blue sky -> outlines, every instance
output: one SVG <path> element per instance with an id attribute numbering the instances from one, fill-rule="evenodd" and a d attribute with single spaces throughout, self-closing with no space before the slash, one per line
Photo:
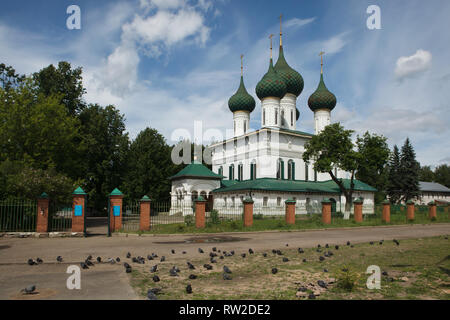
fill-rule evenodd
<path id="1" fill-rule="evenodd" d="M 402 145 L 406 137 L 410 137 L 422 166 L 450 163 L 449 115 L 450 87 L 449 49 L 450 45 L 450 2 L 445 0 L 365 1 L 328 1 L 162 0 L 107 1 L 17 0 L 2 3 L 0 14 L 0 61 L 14 67 L 18 72 L 28 74 L 62 60 L 70 61 L 74 66 L 83 66 L 87 102 L 116 105 L 124 115 L 131 138 L 148 126 L 162 131 L 170 144 L 173 130 L 184 128 L 193 132 L 194 120 L 202 120 L 204 129 L 215 128 L 224 131 L 232 127 L 232 115 L 226 103 L 239 86 L 240 54 L 244 54 L 246 87 L 258 103 L 251 117 L 251 127 L 257 129 L 260 125 L 260 103 L 255 94 L 255 86 L 267 70 L 269 57 L 269 34 L 274 33 L 274 60 L 278 57 L 279 14 L 283 14 L 283 42 L 288 63 L 303 75 L 306 86 L 297 103 L 301 114 L 297 126 L 298 130 L 313 132 L 313 114 L 307 106 L 308 97 L 317 87 L 320 69 L 319 51 L 325 51 L 324 65 L 326 86 L 337 96 L 338 103 L 332 114 L 332 122 L 339 122 L 360 134 L 367 130 L 387 136 L 389 145 Z M 80 5 L 82 21 L 81 30 L 67 30 L 66 25 L 66 8 L 72 4 Z M 381 10 L 381 30 L 369 30 L 366 26 L 368 5 L 378 5 Z"/>

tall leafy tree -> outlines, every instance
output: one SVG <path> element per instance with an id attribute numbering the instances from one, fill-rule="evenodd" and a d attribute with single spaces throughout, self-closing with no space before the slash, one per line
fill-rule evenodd
<path id="1" fill-rule="evenodd" d="M 357 137 L 356 145 L 360 156 L 356 174 L 356 178 L 374 187 L 378 190 L 375 196 L 375 201 L 379 202 L 385 198 L 384 190 L 385 190 L 387 179 L 387 163 L 389 159 L 390 151 L 386 141 L 386 137 L 367 132 L 361 137 Z"/>
<path id="2" fill-rule="evenodd" d="M 125 184 L 125 189 L 128 197 L 132 199 L 140 199 L 143 195 L 147 195 L 157 201 L 164 201 L 169 200 L 171 184 L 168 178 L 176 173 L 179 168 L 172 163 L 171 152 L 172 147 L 168 146 L 163 136 L 156 130 L 151 128 L 147 128 L 140 132 L 136 138 L 131 144 L 127 162 L 127 172 Z"/>
<path id="3" fill-rule="evenodd" d="M 314 136 L 305 146 L 305 151 L 303 154 L 303 160 L 308 163 L 312 160 L 314 161 L 314 170 L 325 173 L 329 173 L 331 178 L 339 187 L 346 199 L 345 212 L 345 219 L 349 218 L 351 208 L 353 200 L 354 184 L 355 173 L 357 169 L 357 165 L 361 157 L 360 153 L 354 150 L 355 148 L 351 138 L 353 131 L 344 129 L 338 122 L 327 126 L 322 132 Z M 333 170 L 336 167 L 345 171 L 350 172 L 351 175 L 349 188 L 346 188 L 343 181 L 334 175 Z"/>
<path id="4" fill-rule="evenodd" d="M 16 88 L 17 87 L 24 82 L 26 77 L 24 75 L 20 75 L 16 73 L 15 69 L 11 66 L 7 66 L 3 63 L 0 63 L 0 88 L 5 89 L 3 90 L 8 91 L 12 88 Z"/>
<path id="5" fill-rule="evenodd" d="M 448 164 L 444 164 L 437 167 L 436 168 L 434 173 L 435 177 L 435 181 L 450 188 L 450 166 L 446 165 Z"/>
<path id="6" fill-rule="evenodd" d="M 388 174 L 387 191 L 390 201 L 394 203 L 398 203 L 401 197 L 402 193 L 402 187 L 400 167 L 400 154 L 397 145 L 394 145 L 393 150 L 390 157 L 388 167 Z"/>
<path id="7" fill-rule="evenodd" d="M 400 161 L 400 169 L 399 171 L 401 180 L 402 188 L 402 200 L 407 201 L 415 198 L 419 196 L 419 172 L 420 164 L 416 161 L 416 157 L 415 152 L 408 138 L 407 138 L 401 150 Z"/>
<path id="8" fill-rule="evenodd" d="M 82 68 L 80 67 L 73 69 L 70 63 L 65 61 L 60 61 L 56 69 L 52 64 L 38 72 L 34 73 L 33 77 L 40 93 L 42 93 L 47 96 L 54 95 L 58 95 L 60 98 L 60 102 L 66 107 L 67 111 L 70 115 L 76 115 L 84 108 L 84 103 L 82 97 L 86 92 L 82 82 Z"/>
<path id="9" fill-rule="evenodd" d="M 435 175 L 430 166 L 421 166 L 419 170 L 419 179 L 420 181 L 431 182 L 435 181 Z"/>
<path id="10" fill-rule="evenodd" d="M 98 210 L 104 209 L 107 205 L 107 196 L 115 187 L 121 187 L 125 173 L 126 164 L 129 145 L 128 135 L 125 130 L 124 116 L 113 106 L 102 107 L 96 104 L 92 104 L 82 110 L 79 116 L 81 123 L 81 131 L 86 149 L 82 163 L 82 169 L 80 173 L 86 180 L 84 187 L 89 196 L 89 205 L 94 207 Z"/>

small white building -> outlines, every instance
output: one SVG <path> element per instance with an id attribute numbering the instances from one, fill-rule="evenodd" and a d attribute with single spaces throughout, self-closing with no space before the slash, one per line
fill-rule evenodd
<path id="1" fill-rule="evenodd" d="M 420 195 L 418 200 L 419 204 L 424 205 L 428 204 L 429 202 L 434 201 L 438 204 L 450 204 L 450 189 L 445 186 L 438 183 L 432 182 L 424 182 L 420 181 L 419 184 L 420 191 Z"/>

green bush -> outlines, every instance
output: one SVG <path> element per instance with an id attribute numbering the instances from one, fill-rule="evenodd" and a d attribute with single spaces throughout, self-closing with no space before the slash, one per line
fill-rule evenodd
<path id="1" fill-rule="evenodd" d="M 357 272 L 353 271 L 348 267 L 347 266 L 343 266 L 336 274 L 336 279 L 337 287 L 345 290 L 351 292 L 355 287 L 360 276 Z"/>
<path id="2" fill-rule="evenodd" d="M 194 216 L 192 215 L 186 215 L 184 219 L 186 226 L 188 226 L 188 227 L 193 225 L 194 223 Z"/>
<path id="3" fill-rule="evenodd" d="M 256 214 L 252 217 L 256 220 L 262 220 L 264 218 L 263 215 L 264 214 Z"/>
<path id="4" fill-rule="evenodd" d="M 219 214 L 217 210 L 213 209 L 210 213 L 210 222 L 213 224 L 219 224 L 220 222 Z"/>

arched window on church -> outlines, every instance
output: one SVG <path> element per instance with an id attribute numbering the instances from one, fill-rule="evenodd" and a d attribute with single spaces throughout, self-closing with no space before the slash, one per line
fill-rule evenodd
<path id="1" fill-rule="evenodd" d="M 285 124 L 284 114 L 284 110 L 282 110 L 281 113 L 281 125 L 284 126 Z"/>
<path id="2" fill-rule="evenodd" d="M 317 182 L 317 172 L 318 171 L 314 170 L 314 181 Z"/>
<path id="3" fill-rule="evenodd" d="M 248 132 L 247 131 L 247 123 L 244 119 L 244 133 Z"/>
<path id="4" fill-rule="evenodd" d="M 277 179 L 282 179 L 280 180 L 284 179 L 284 161 L 282 159 L 278 159 L 277 168 Z"/>
<path id="5" fill-rule="evenodd" d="M 231 166 L 230 164 L 229 171 L 229 180 L 234 180 L 234 164 L 232 164 Z"/>
<path id="6" fill-rule="evenodd" d="M 288 163 L 288 180 L 295 180 L 295 162 L 293 160 L 289 160 Z"/>
<path id="7" fill-rule="evenodd" d="M 242 163 L 238 165 L 238 180 L 241 181 L 243 180 L 243 165 Z"/>
<path id="8" fill-rule="evenodd" d="M 309 171 L 308 173 L 309 170 L 308 163 L 305 163 L 305 181 L 308 181 L 309 179 L 309 173 L 308 175 Z"/>
<path id="9" fill-rule="evenodd" d="M 291 126 L 295 125 L 294 124 L 293 117 L 293 110 L 291 110 L 290 114 L 291 122 Z"/>
<path id="10" fill-rule="evenodd" d="M 256 162 L 254 159 L 250 165 L 250 178 L 251 180 L 255 180 L 256 178 Z"/>
<path id="11" fill-rule="evenodd" d="M 275 125 L 279 124 L 278 123 L 278 110 L 275 110 Z"/>
<path id="12" fill-rule="evenodd" d="M 267 124 L 266 123 L 266 112 L 264 108 L 263 110 L 263 125 Z"/>
<path id="13" fill-rule="evenodd" d="M 218 174 L 221 175 L 223 175 L 223 168 L 221 165 L 218 170 Z"/>

